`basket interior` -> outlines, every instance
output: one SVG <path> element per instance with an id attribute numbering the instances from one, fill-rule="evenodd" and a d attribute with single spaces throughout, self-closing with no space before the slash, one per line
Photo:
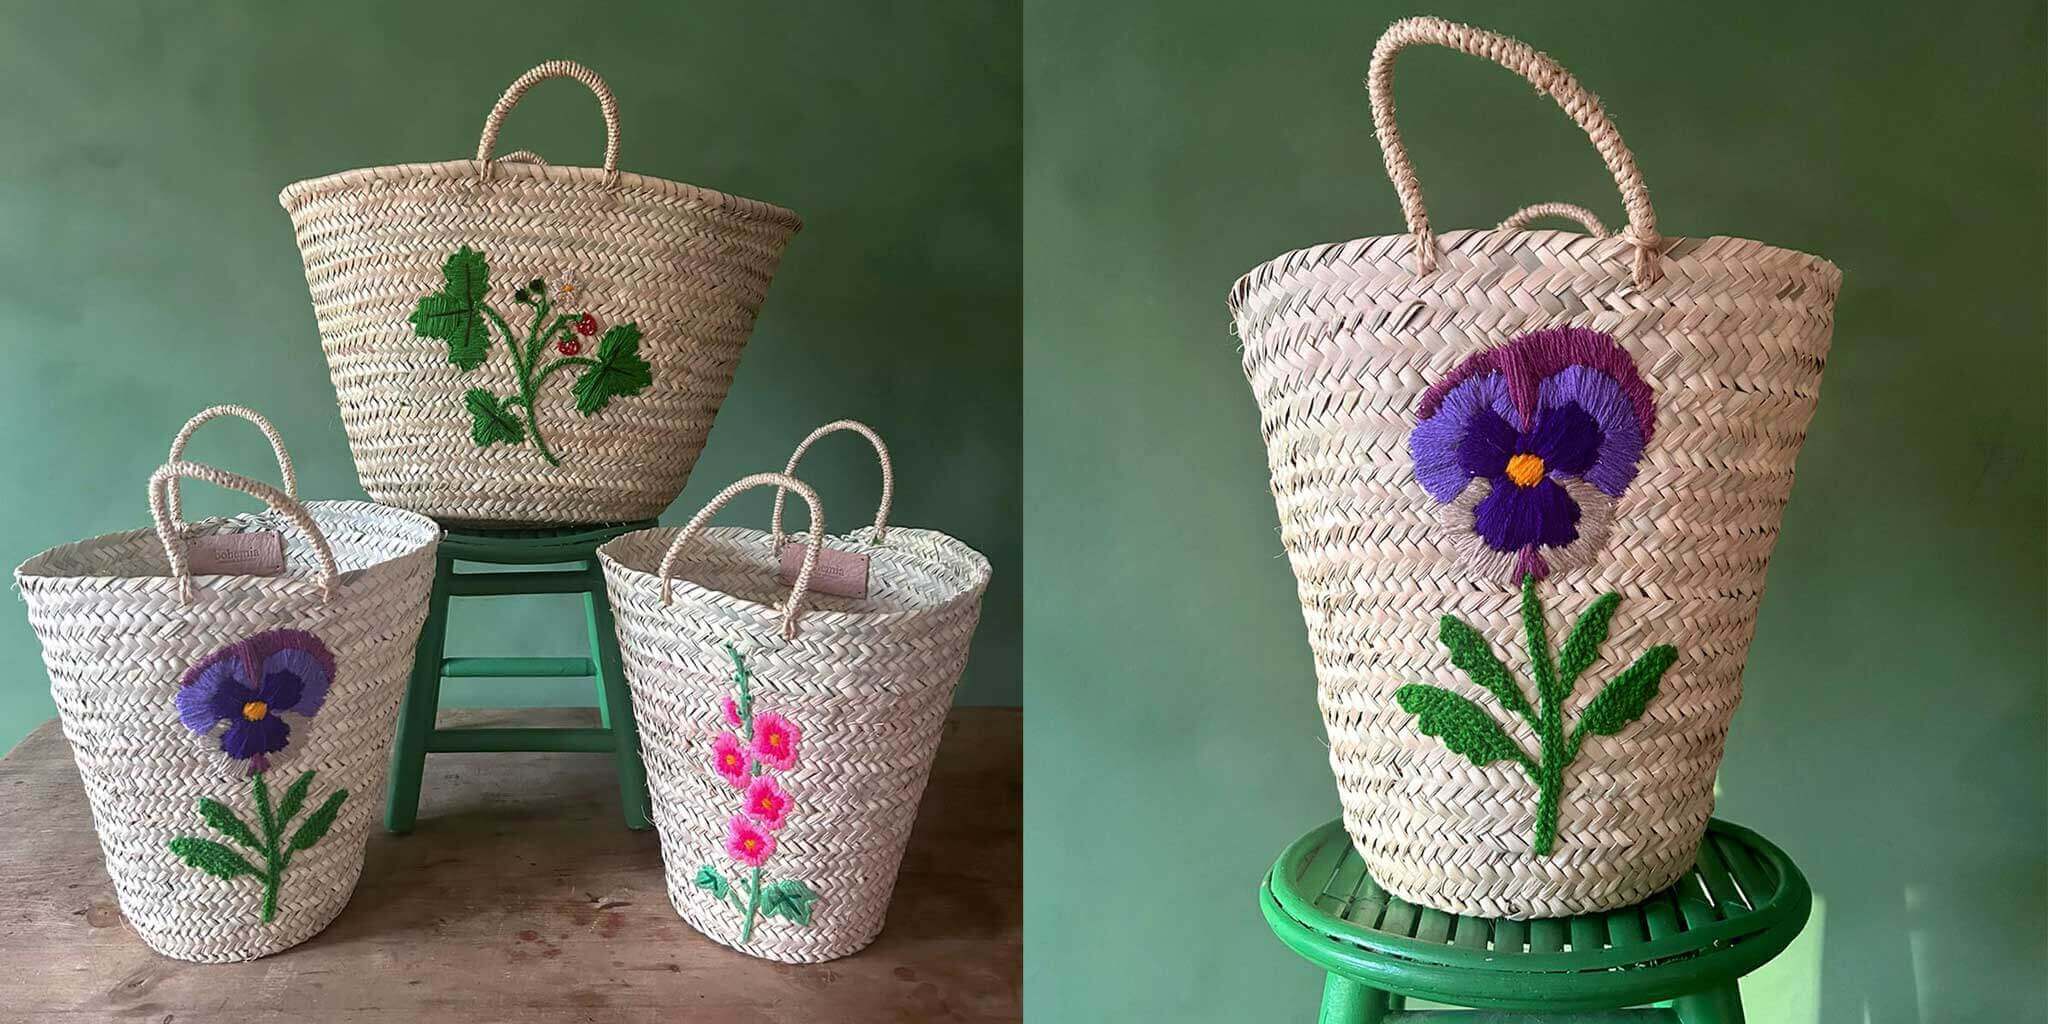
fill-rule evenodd
<path id="1" fill-rule="evenodd" d="M 954 538 L 930 531 L 891 527 L 880 544 L 874 542 L 872 527 L 825 539 L 825 547 L 869 556 L 869 585 L 866 597 L 852 598 L 811 591 L 805 599 L 806 611 L 864 616 L 921 613 L 981 591 L 989 577 L 987 560 Z M 770 550 L 770 538 L 764 531 L 727 527 L 706 528 L 678 558 L 674 579 L 770 608 L 786 599 L 791 588 L 778 578 L 779 563 Z M 606 545 L 604 551 L 624 568 L 658 578 L 661 560 L 677 531 L 673 527 L 628 534 Z M 788 541 L 807 541 L 808 534 L 791 534 Z"/>
<path id="2" fill-rule="evenodd" d="M 438 537 L 439 527 L 426 517 L 362 501 L 306 501 L 304 507 L 327 539 L 341 574 L 363 570 L 420 549 Z M 18 575 L 41 578 L 136 578 L 169 577 L 170 569 L 162 544 L 152 528 L 103 535 L 44 551 L 19 566 Z M 184 523 L 185 537 L 275 530 L 283 535 L 287 577 L 317 578 L 317 561 L 312 544 L 289 519 L 269 510 Z"/>

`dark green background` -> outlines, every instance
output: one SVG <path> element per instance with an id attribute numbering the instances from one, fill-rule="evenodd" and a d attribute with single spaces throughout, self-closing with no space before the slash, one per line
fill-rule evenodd
<path id="1" fill-rule="evenodd" d="M 621 168 L 774 201 L 803 215 L 703 458 L 667 521 L 680 521 L 736 476 L 780 466 L 810 428 L 845 415 L 868 421 L 892 444 L 898 471 L 897 521 L 955 534 L 988 556 L 995 569 L 960 702 L 1005 705 L 1020 703 L 1019 314 L 1019 25 L 1016 4 L 942 1 L 883 5 L 606 3 L 60 4 L 0 2 L 0 61 L 10 83 L 0 105 L 0 488 L 0 558 L 8 567 L 53 544 L 148 524 L 144 483 L 185 417 L 216 402 L 241 402 L 273 417 L 293 452 L 309 497 L 359 497 L 289 220 L 274 198 L 286 183 L 353 167 L 471 157 L 490 105 L 520 72 L 551 57 L 578 59 L 607 78 L 622 108 Z M 584 640 L 573 598 L 457 602 L 451 654 L 575 654 Z M 597 164 L 603 128 L 590 93 L 566 80 L 539 85 L 507 120 L 499 151 L 530 147 L 556 163 Z M 19 611 L 0 627 L 0 750 L 54 712 L 33 634 Z M 880 488 L 867 446 L 849 434 L 820 447 L 803 465 L 838 530 L 867 520 Z M 587 682 L 530 680 L 450 683 L 452 703 L 590 703 Z M 254 428 L 221 420 L 194 439 L 192 456 L 266 479 L 276 472 Z M 246 497 L 190 486 L 194 514 L 250 508 Z M 770 495 L 740 498 L 719 521 L 766 527 Z"/>
<path id="2" fill-rule="evenodd" d="M 1371 129 L 1363 81 L 1374 39 L 1396 17 L 1429 12 L 1506 31 L 1554 54 L 1602 96 L 1639 158 L 1667 233 L 1741 235 L 1827 256 L 1845 270 L 1832 357 L 1776 557 L 1721 780 L 1720 813 L 1774 837 L 1802 863 L 1824 902 L 1802 943 L 1746 986 L 1758 1024 L 1923 1024 L 2044 1019 L 2044 603 L 2043 31 L 2039 4 L 1588 3 L 1134 3 L 1034 0 L 1026 6 L 1026 493 L 1028 497 L 1027 1002 L 1031 1021 L 1310 1021 L 1319 980 L 1269 936 L 1254 906 L 1258 878 L 1287 840 L 1337 813 L 1302 620 L 1278 536 L 1256 413 L 1224 306 L 1233 279 L 1287 249 L 1402 229 Z M 1407 136 L 1439 227 L 1486 226 L 1531 201 L 1577 201 L 1619 224 L 1620 204 L 1594 151 L 1556 107 L 1492 64 L 1440 50 L 1403 55 L 1396 90 Z"/>

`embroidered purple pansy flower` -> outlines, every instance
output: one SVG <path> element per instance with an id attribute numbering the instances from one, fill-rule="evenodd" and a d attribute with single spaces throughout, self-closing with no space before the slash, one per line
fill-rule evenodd
<path id="1" fill-rule="evenodd" d="M 1654 427 L 1654 397 L 1628 354 L 1608 334 L 1584 328 L 1559 328 L 1528 333 L 1469 357 L 1423 395 L 1410 443 L 1417 480 L 1441 506 L 1442 521 L 1472 568 L 1485 577 L 1511 583 L 1586 564 L 1605 542 L 1614 502 L 1632 482 Z"/>
<path id="2" fill-rule="evenodd" d="M 219 722 L 229 723 L 220 736 L 221 749 L 235 759 L 249 761 L 252 776 L 268 769 L 267 756 L 285 749 L 291 731 L 279 713 L 290 712 L 307 718 L 319 712 L 336 672 L 333 656 L 316 635 L 298 630 L 272 630 L 219 649 L 191 667 L 183 677 L 176 701 L 181 722 L 191 731 L 206 736 Z"/>

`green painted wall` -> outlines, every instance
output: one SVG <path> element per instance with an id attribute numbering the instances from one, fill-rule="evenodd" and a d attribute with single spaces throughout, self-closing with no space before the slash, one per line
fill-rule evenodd
<path id="1" fill-rule="evenodd" d="M 1833 355 L 1779 547 L 1722 776 L 1722 813 L 1777 838 L 1808 870 L 1826 905 L 1800 946 L 1751 982 L 1750 1020 L 1765 1024 L 1918 1024 L 2043 1020 L 2044 810 L 2044 344 L 2042 7 L 2024 3 L 1868 4 L 1850 18 L 1824 5 L 1437 2 L 1422 9 L 1506 31 L 1554 53 L 1602 95 L 1639 157 L 1669 232 L 1748 236 L 1828 256 L 1846 270 Z M 1254 906 L 1256 881 L 1286 840 L 1337 812 L 1302 621 L 1276 530 L 1256 416 L 1224 305 L 1236 276 L 1291 247 L 1400 230 L 1401 219 L 1371 132 L 1362 81 L 1374 38 L 1416 6 L 1349 2 L 1116 4 L 1035 0 L 1026 6 L 1026 466 L 1028 578 L 1027 1001 L 1033 1022 L 1312 1020 L 1318 979 L 1269 937 Z M 1556 108 L 1495 67 L 1446 52 L 1417 52 L 1401 64 L 1401 120 L 1441 226 L 1487 225 L 1529 201 L 1574 200 L 1618 221 L 1619 204 L 1595 154 Z"/>
<path id="2" fill-rule="evenodd" d="M 148 523 L 143 483 L 186 416 L 217 401 L 246 403 L 276 419 L 313 497 L 359 497 L 289 221 L 274 197 L 287 182 L 348 168 L 472 155 L 485 113 L 511 79 L 546 58 L 573 57 L 604 73 L 621 101 L 623 167 L 781 203 L 805 215 L 693 480 L 666 519 L 679 522 L 734 477 L 780 465 L 809 428 L 842 415 L 867 420 L 892 442 L 898 465 L 898 521 L 952 532 L 988 555 L 996 569 L 961 702 L 1019 703 L 1019 18 L 1015 3 L 828 4 L 490 3 L 78 5 L 0 1 L 0 62 L 10 81 L 0 108 L 0 342 L 0 561 L 10 567 L 47 546 Z M 453 653 L 575 653 L 583 641 L 571 598 L 457 602 Z M 558 163 L 597 163 L 604 138 L 594 101 L 578 85 L 540 85 L 508 120 L 501 148 L 533 148 Z M 0 622 L 0 750 L 54 712 L 34 637 L 20 611 Z M 870 516 L 880 483 L 864 444 L 848 436 L 819 449 L 804 465 L 838 529 Z M 457 703 L 588 703 L 587 682 L 483 681 L 448 688 Z M 254 429 L 225 421 L 194 440 L 193 456 L 266 477 L 269 457 Z M 769 495 L 740 499 L 719 521 L 766 526 Z M 249 508 L 246 498 L 190 487 L 195 514 Z"/>

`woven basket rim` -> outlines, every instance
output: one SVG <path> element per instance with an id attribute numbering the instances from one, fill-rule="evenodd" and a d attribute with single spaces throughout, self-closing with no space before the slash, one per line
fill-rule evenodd
<path id="1" fill-rule="evenodd" d="M 1356 238 L 1351 240 L 1318 243 L 1289 250 L 1255 265 L 1234 282 L 1229 293 L 1229 307 L 1234 314 L 1244 297 L 1255 284 L 1253 279 L 1272 268 L 1286 265 L 1304 256 L 1350 246 L 1370 246 L 1390 241 L 1409 242 L 1410 248 L 1406 252 L 1412 254 L 1412 234 L 1401 233 Z M 1841 269 L 1825 257 L 1748 238 L 1724 235 L 1696 236 L 1665 235 L 1663 239 L 1667 245 L 1678 242 L 1717 243 L 1734 243 L 1753 248 L 1759 255 L 1780 254 L 1810 261 L 1829 278 L 1830 287 L 1839 287 Z M 1439 245 L 1447 245 L 1481 234 L 1551 236 L 1584 239 L 1597 244 L 1613 245 L 1618 253 L 1630 251 L 1627 243 L 1616 236 L 1598 239 L 1581 231 L 1551 229 L 1503 230 L 1495 227 L 1448 230 L 1438 235 Z M 1628 277 L 1625 261 L 1617 261 L 1617 276 Z"/>
<path id="2" fill-rule="evenodd" d="M 354 189 L 369 183 L 479 181 L 479 163 L 472 159 L 372 166 L 333 173 L 292 183 L 279 192 L 279 203 L 295 216 L 302 205 L 313 199 Z M 612 187 L 622 191 L 642 191 L 666 198 L 700 199 L 743 218 L 781 225 L 794 234 L 804 226 L 800 215 L 779 205 L 690 184 L 620 170 Z M 603 168 L 499 162 L 493 163 L 491 183 L 514 181 L 544 185 L 562 184 L 571 186 L 606 185 L 611 176 Z"/>
<path id="3" fill-rule="evenodd" d="M 936 531 L 890 525 L 887 531 L 891 536 L 912 535 L 928 541 L 933 553 L 912 553 L 915 557 L 931 561 L 947 561 L 951 566 L 968 570 L 968 584 L 946 599 L 924 607 L 895 611 L 846 611 L 809 607 L 805 608 L 797 621 L 804 626 L 815 624 L 834 628 L 906 622 L 936 616 L 981 599 L 992 573 L 987 558 L 958 539 Z M 698 584 L 679 574 L 672 580 L 678 608 L 693 602 L 706 601 L 756 609 L 766 616 L 780 617 L 780 609 L 745 597 Z M 681 527 L 661 526 L 626 534 L 599 547 L 596 554 L 607 567 L 615 567 L 622 578 L 657 591 L 662 583 L 658 574 L 631 567 L 613 556 L 614 546 L 643 535 L 664 534 L 670 541 Z M 905 553 L 886 541 L 878 546 L 869 540 L 874 528 L 863 527 L 845 534 L 827 536 L 839 548 L 860 552 L 887 551 L 900 555 Z M 766 539 L 766 532 L 741 526 L 707 527 L 701 536 L 732 540 Z M 799 532 L 787 535 L 792 540 L 809 536 Z M 680 563 L 690 564 L 687 551 Z"/>
<path id="4" fill-rule="evenodd" d="M 128 586 L 158 586 L 167 591 L 176 590 L 176 578 L 169 575 L 125 575 L 56 573 L 43 571 L 47 562 L 60 551 L 113 544 L 129 544 L 146 539 L 154 542 L 157 536 L 153 526 L 106 533 L 50 547 L 31 556 L 15 568 L 14 577 L 17 587 L 29 580 L 44 588 L 105 589 L 109 580 Z M 389 505 L 354 499 L 329 499 L 303 502 L 309 512 L 327 510 L 387 517 L 422 533 L 419 542 L 407 550 L 358 568 L 341 571 L 335 576 L 338 585 L 415 555 L 439 540 L 443 527 L 425 515 Z M 278 587 L 315 586 L 309 577 L 287 574 L 271 576 L 222 576 L 194 574 L 194 579 L 206 579 L 210 589 L 261 591 Z M 203 528 L 222 523 L 257 521 L 267 514 L 261 510 L 191 521 L 186 526 Z"/>

